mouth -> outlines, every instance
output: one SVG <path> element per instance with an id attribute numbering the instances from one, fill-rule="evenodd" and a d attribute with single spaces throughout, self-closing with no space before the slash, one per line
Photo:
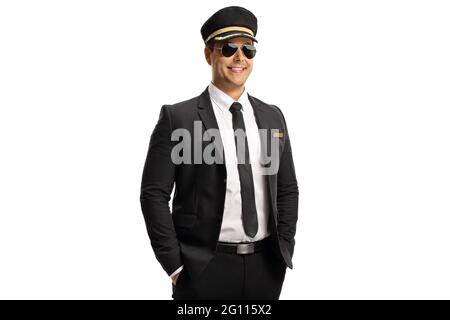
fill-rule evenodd
<path id="1" fill-rule="evenodd" d="M 248 67 L 236 66 L 230 66 L 228 67 L 227 68 L 232 71 L 230 72 L 237 73 L 243 73 L 247 68 Z"/>

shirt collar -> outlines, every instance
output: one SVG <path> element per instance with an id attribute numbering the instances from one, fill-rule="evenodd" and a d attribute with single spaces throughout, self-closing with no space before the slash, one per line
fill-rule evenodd
<path id="1" fill-rule="evenodd" d="M 218 105 L 223 111 L 225 111 L 229 112 L 229 109 L 234 102 L 235 102 L 233 98 L 232 98 L 228 95 L 218 88 L 211 82 L 209 85 L 209 92 L 210 96 Z M 242 105 L 242 112 L 245 112 L 249 102 L 247 89 L 244 86 L 244 90 L 243 92 L 237 101 L 238 102 Z"/>

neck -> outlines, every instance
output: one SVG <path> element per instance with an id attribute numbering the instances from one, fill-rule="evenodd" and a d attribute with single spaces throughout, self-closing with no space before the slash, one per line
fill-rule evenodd
<path id="1" fill-rule="evenodd" d="M 244 85 L 236 87 L 229 87 L 213 81 L 211 82 L 218 88 L 229 96 L 235 101 L 237 101 L 240 97 L 244 91 L 245 88 Z"/>

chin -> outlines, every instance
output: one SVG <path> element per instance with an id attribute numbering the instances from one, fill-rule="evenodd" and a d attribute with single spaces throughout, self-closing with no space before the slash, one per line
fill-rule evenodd
<path id="1" fill-rule="evenodd" d="M 228 82 L 231 83 L 229 84 L 235 87 L 240 87 L 244 85 L 246 81 L 245 80 L 243 81 L 235 82 L 237 81 L 232 81 Z"/>

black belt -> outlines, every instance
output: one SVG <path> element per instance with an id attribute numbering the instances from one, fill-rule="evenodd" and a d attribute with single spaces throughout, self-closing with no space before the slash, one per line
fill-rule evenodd
<path id="1" fill-rule="evenodd" d="M 218 242 L 218 243 L 216 248 L 218 252 L 228 253 L 232 254 L 243 255 L 253 254 L 269 247 L 270 237 L 268 237 L 262 240 L 254 242 L 242 243 L 238 243 Z"/>

